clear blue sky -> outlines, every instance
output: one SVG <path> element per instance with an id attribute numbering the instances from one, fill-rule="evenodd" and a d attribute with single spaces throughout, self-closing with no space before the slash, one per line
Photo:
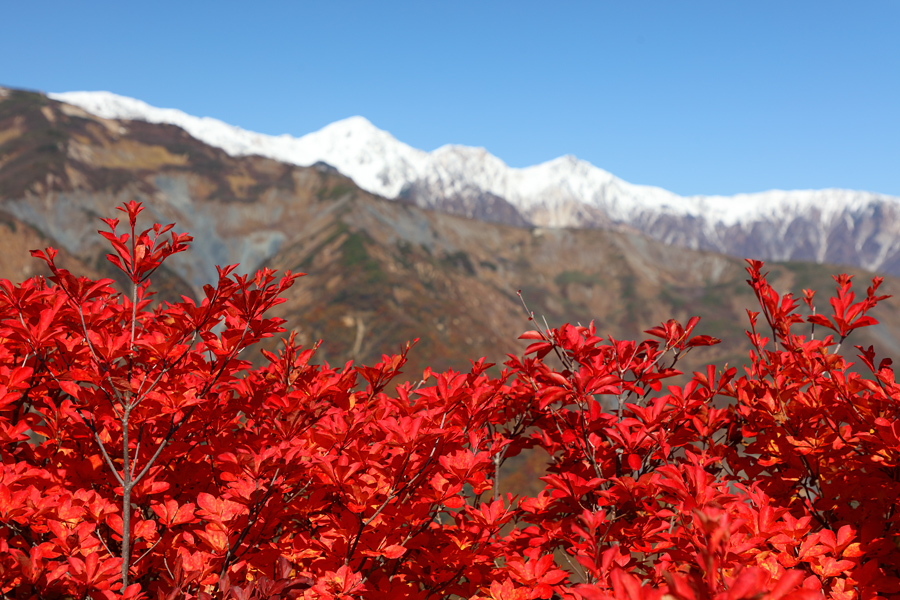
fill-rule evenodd
<path id="1" fill-rule="evenodd" d="M 3 1 L 0 22 L 0 85 L 52 91 L 107 90 L 270 134 L 302 135 L 343 117 L 362 115 L 408 144 L 428 150 L 450 142 L 484 147 L 514 167 L 526 166 L 571 153 L 634 183 L 657 185 L 682 194 L 727 194 L 773 189 L 841 187 L 900 195 L 900 1 L 765 1 L 469 2 L 167 2 Z"/>

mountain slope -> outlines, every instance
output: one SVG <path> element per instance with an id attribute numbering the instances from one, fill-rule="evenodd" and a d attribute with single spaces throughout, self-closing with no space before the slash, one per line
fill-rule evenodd
<path id="1" fill-rule="evenodd" d="M 234 156 L 259 155 L 302 166 L 325 161 L 374 194 L 446 212 L 504 224 L 550 227 L 607 228 L 616 225 L 629 226 L 667 244 L 714 251 L 741 257 L 838 263 L 900 275 L 900 198 L 865 192 L 838 190 L 775 191 L 726 197 L 720 196 L 682 197 L 659 188 L 630 184 L 586 162 L 567 156 L 525 169 L 512 169 L 483 149 L 449 145 L 428 153 L 409 147 L 359 116 L 340 121 L 300 138 L 255 134 L 209 118 L 197 118 L 176 110 L 154 108 L 140 101 L 104 92 L 73 92 L 50 95 L 103 117 L 176 124 L 197 138 Z"/>

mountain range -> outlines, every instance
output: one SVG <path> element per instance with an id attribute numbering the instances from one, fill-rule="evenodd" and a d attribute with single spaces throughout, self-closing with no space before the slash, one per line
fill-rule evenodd
<path id="1" fill-rule="evenodd" d="M 733 256 L 852 265 L 869 270 L 900 275 L 900 198 L 861 191 L 837 190 L 770 191 L 729 196 L 680 196 L 660 188 L 632 184 L 571 155 L 523 169 L 511 168 L 484 149 L 450 144 L 429 152 L 412 148 L 358 116 L 339 121 L 300 138 L 253 133 L 211 118 L 198 118 L 173 109 L 158 109 L 138 100 L 104 92 L 68 92 L 49 96 L 102 117 L 178 125 L 195 138 L 235 156 L 260 155 L 298 166 L 328 163 L 370 193 L 451 214 L 510 225 L 555 228 L 630 228 L 670 245 L 713 251 Z"/>
<path id="2" fill-rule="evenodd" d="M 586 180 L 571 176 L 568 190 L 584 189 L 600 169 L 566 158 L 529 169 L 510 169 L 484 151 L 450 146 L 431 153 L 413 150 L 357 117 L 299 139 L 258 136 L 218 122 L 154 108 L 107 94 L 54 95 L 0 88 L 0 277 L 18 281 L 43 271 L 27 250 L 49 246 L 59 248 L 61 265 L 81 275 L 115 277 L 96 232 L 118 204 L 135 198 L 145 203 L 149 222 L 173 223 L 195 236 L 190 252 L 176 256 L 154 279 L 161 298 L 195 294 L 216 276 L 216 265 L 240 263 L 246 272 L 262 266 L 306 272 L 277 311 L 307 345 L 323 339 L 318 360 L 372 362 L 418 337 L 407 373 L 415 374 L 425 367 L 465 369 L 469 359 L 484 356 L 495 362 L 524 348 L 517 335 L 531 327 L 517 293 L 519 289 L 529 308 L 552 324 L 595 321 L 600 335 L 632 339 L 665 319 L 702 315 L 699 332 L 723 338 L 723 344 L 688 355 L 688 370 L 711 361 L 741 363 L 747 356 L 745 309 L 755 307 L 740 259 L 709 250 L 673 247 L 609 212 L 590 227 L 550 226 L 589 211 L 554 212 L 556 221 L 535 225 L 538 213 L 511 190 L 566 181 L 565 172 L 584 172 Z M 830 289 L 835 266 L 789 261 L 771 265 L 772 281 L 781 290 Z M 900 351 L 900 303 L 893 297 L 876 315 L 883 323 L 860 333 L 853 341 L 896 354 Z M 870 226 L 881 233 L 893 199 L 850 192 L 879 208 Z M 607 198 L 626 193 L 643 190 L 607 175 Z M 690 203 L 673 195 L 671 214 L 661 210 L 645 222 L 661 222 Z M 111 113 L 87 100 L 111 99 L 136 111 Z M 466 171 L 453 157 L 469 157 L 474 174 L 454 184 L 451 174 Z M 458 190 L 458 196 L 426 200 L 438 188 Z M 900 295 L 900 279 L 886 278 L 884 292 Z M 563 205 L 550 198 L 542 210 L 548 215 Z M 734 221 L 751 239 L 756 226 Z M 872 274 L 854 267 L 847 269 L 863 281 Z M 264 156 L 275 147 L 295 158 Z M 364 188 L 381 179 L 384 187 L 378 194 Z M 649 190 L 647 198 L 670 198 L 667 192 Z M 479 183 L 506 181 L 504 189 Z M 798 199 L 793 207 L 809 211 Z"/>

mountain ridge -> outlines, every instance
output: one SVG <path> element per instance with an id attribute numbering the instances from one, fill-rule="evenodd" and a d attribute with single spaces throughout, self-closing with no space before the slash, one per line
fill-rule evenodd
<path id="1" fill-rule="evenodd" d="M 333 166 L 368 192 L 453 214 L 519 226 L 594 228 L 631 227 L 667 244 L 726 253 L 732 256 L 856 265 L 866 269 L 900 274 L 900 201 L 898 197 L 862 191 L 836 189 L 783 191 L 779 190 L 724 196 L 681 196 L 660 188 L 629 183 L 594 165 L 570 155 L 521 169 L 509 167 L 485 149 L 449 144 L 430 152 L 412 148 L 358 115 L 339 121 L 299 138 L 253 133 L 208 117 L 198 118 L 174 109 L 158 109 L 140 101 L 106 92 L 70 92 L 48 96 L 105 118 L 127 119 L 178 125 L 197 139 L 237 156 L 256 154 L 304 167 L 323 162 Z"/>
<path id="2" fill-rule="evenodd" d="M 729 195 L 699 195 L 681 196 L 659 187 L 626 182 L 603 169 L 569 154 L 524 168 L 509 167 L 500 159 L 482 148 L 449 143 L 429 152 L 411 147 L 361 116 L 348 117 L 298 138 L 287 134 L 276 136 L 252 132 L 210 117 L 196 117 L 175 109 L 157 108 L 139 100 L 107 92 L 65 92 L 47 94 L 50 98 L 74 105 L 103 118 L 135 120 L 178 125 L 198 139 L 224 150 L 232 156 L 256 154 L 302 166 L 309 166 L 319 161 L 333 165 L 368 191 L 394 200 L 401 194 L 403 185 L 393 178 L 376 182 L 365 176 L 363 168 L 351 162 L 360 158 L 354 155 L 337 161 L 335 155 L 364 147 L 371 162 L 378 155 L 385 164 L 399 161 L 412 164 L 430 160 L 433 164 L 426 167 L 440 175 L 458 175 L 459 171 L 478 162 L 487 164 L 472 170 L 471 180 L 445 179 L 447 192 L 459 191 L 452 186 L 476 182 L 482 189 L 504 197 L 518 198 L 516 205 L 527 208 L 529 203 L 537 203 L 532 192 L 547 183 L 560 184 L 565 176 L 578 175 L 579 195 L 590 198 L 592 190 L 585 190 L 584 179 L 593 178 L 593 184 L 620 187 L 623 194 L 642 196 L 640 210 L 649 207 L 648 198 L 653 200 L 657 208 L 671 208 L 689 217 L 711 212 L 715 219 L 732 226 L 751 214 L 752 204 L 762 204 L 767 213 L 785 194 L 798 205 L 815 203 L 832 211 L 836 211 L 837 203 L 821 204 L 817 200 L 832 195 L 839 195 L 858 204 L 858 199 L 878 198 L 900 203 L 900 197 L 872 192 L 834 188 L 797 190 L 770 190 Z M 511 175 L 521 178 L 525 182 L 507 182 Z M 622 208 L 617 218 L 627 217 L 628 209 Z M 402 173 L 408 168 L 402 164 L 395 171 Z M 741 206 L 724 206 L 731 200 Z M 596 201 L 587 203 L 595 207 L 600 206 Z M 555 226 L 544 223 L 534 223 L 541 226 Z"/>

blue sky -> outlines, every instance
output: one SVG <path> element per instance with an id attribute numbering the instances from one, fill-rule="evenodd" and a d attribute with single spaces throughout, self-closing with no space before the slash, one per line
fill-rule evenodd
<path id="1" fill-rule="evenodd" d="M 0 28 L 0 84 L 46 91 L 107 90 L 266 133 L 301 135 L 357 113 L 409 144 L 429 151 L 448 142 L 484 147 L 512 166 L 522 167 L 571 153 L 634 183 L 657 185 L 682 194 L 728 194 L 763 190 L 837 187 L 900 194 L 900 1 L 608 2 L 390 2 L 46 2 L 4 2 Z"/>

